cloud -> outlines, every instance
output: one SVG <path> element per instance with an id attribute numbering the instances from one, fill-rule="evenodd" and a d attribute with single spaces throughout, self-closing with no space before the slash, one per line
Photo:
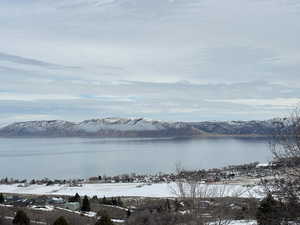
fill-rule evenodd
<path id="1" fill-rule="evenodd" d="M 54 64 L 38 60 L 30 58 L 20 57 L 21 56 L 12 55 L 0 52 L 0 61 L 16 63 L 17 64 L 23 64 L 28 65 L 37 66 L 49 69 L 56 69 L 77 68 L 75 67 L 71 67 Z"/>
<path id="2" fill-rule="evenodd" d="M 90 118 L 95 118 L 115 116 L 120 117 L 144 117 L 156 119 L 171 120 L 195 121 L 204 120 L 220 120 L 241 119 L 245 120 L 256 119 L 267 119 L 283 115 L 300 102 L 300 97 L 296 98 L 293 96 L 300 96 L 300 89 L 277 84 L 272 84 L 262 81 L 243 83 L 226 84 L 222 83 L 218 84 L 193 84 L 188 82 L 170 83 L 138 82 L 123 81 L 118 83 L 100 82 L 91 82 L 50 81 L 43 84 L 39 80 L 40 89 L 31 90 L 32 84 L 28 83 L 28 88 L 21 84 L 21 87 L 14 86 L 20 90 L 28 90 L 22 93 L 9 91 L 0 91 L 0 114 L 1 118 L 18 118 L 29 115 L 45 115 L 45 118 L 52 119 L 56 118 L 74 120 L 82 120 Z"/>
<path id="3" fill-rule="evenodd" d="M 5 0 L 1 2 L 0 13 L 1 38 L 0 49 L 0 105 L 7 108 L 0 110 L 0 116 L 20 115 L 53 115 L 53 117 L 80 119 L 84 117 L 115 116 L 146 116 L 151 118 L 179 120 L 270 118 L 281 114 L 290 109 L 300 96 L 299 55 L 300 17 L 299 4 L 292 0 L 281 2 L 275 1 L 231 0 L 224 2 L 213 0 L 172 1 L 168 0 L 52 0 L 19 2 Z"/>
<path id="4" fill-rule="evenodd" d="M 48 100 L 69 100 L 78 99 L 81 97 L 67 95 L 63 95 L 61 94 L 57 95 L 49 94 L 45 95 L 37 94 L 27 94 L 15 93 L 4 92 L 0 92 L 0 101 L 29 101 Z"/>
<path id="5" fill-rule="evenodd" d="M 208 100 L 206 101 L 210 102 L 231 103 L 238 104 L 254 106 L 262 106 L 277 107 L 285 109 L 290 108 L 292 109 L 296 107 L 300 102 L 300 98 L 273 98 L 271 99 L 225 99 L 221 100 L 221 99 Z"/>

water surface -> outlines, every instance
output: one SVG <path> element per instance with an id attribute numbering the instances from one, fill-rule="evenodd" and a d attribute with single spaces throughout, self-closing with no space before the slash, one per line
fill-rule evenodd
<path id="1" fill-rule="evenodd" d="M 153 139 L 137 138 L 107 139 L 85 138 L 0 138 L 0 177 L 29 178 L 85 178 L 97 175 L 112 175 L 130 173 L 144 173 L 171 172 L 175 170 L 175 163 L 180 162 L 186 169 L 216 168 L 233 164 L 238 164 L 256 161 L 265 162 L 271 159 L 266 139 L 257 138 L 207 138 Z"/>

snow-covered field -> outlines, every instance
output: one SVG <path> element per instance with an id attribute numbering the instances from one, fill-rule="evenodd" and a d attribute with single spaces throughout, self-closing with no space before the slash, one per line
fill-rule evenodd
<path id="1" fill-rule="evenodd" d="M 34 194 L 37 195 L 73 195 L 77 193 L 81 195 L 86 195 L 91 197 L 95 195 L 99 197 L 104 197 L 102 196 L 111 197 L 120 196 L 129 197 L 133 196 L 138 197 L 177 197 L 176 191 L 177 187 L 175 183 L 169 183 L 171 184 L 163 183 L 149 185 L 133 183 L 114 183 L 112 184 L 84 184 L 80 187 L 71 187 L 67 185 L 52 185 L 48 186 L 44 185 L 32 185 L 25 187 L 21 187 L 17 184 L 9 185 L 0 185 L 0 193 Z M 225 185 L 202 185 L 202 189 L 207 193 L 210 192 L 210 197 L 227 196 L 250 197 L 260 197 L 259 191 L 259 187 L 249 188 L 238 184 L 232 185 L 229 184 Z"/>
<path id="2" fill-rule="evenodd" d="M 257 225 L 257 222 L 253 220 L 248 221 L 250 220 L 234 220 L 236 221 L 232 221 L 229 225 Z"/>

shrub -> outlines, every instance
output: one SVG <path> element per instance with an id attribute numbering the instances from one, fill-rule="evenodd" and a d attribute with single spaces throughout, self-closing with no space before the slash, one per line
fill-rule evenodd
<path id="1" fill-rule="evenodd" d="M 111 221 L 111 219 L 107 213 L 103 212 L 100 214 L 102 214 L 100 219 L 94 224 L 97 225 L 111 225 L 115 224 Z"/>
<path id="2" fill-rule="evenodd" d="M 27 216 L 25 212 L 21 210 L 18 210 L 14 219 L 13 220 L 13 224 L 22 225 L 28 225 L 30 224 L 30 220 Z"/>
<path id="3" fill-rule="evenodd" d="M 90 205 L 90 204 L 89 200 L 87 196 L 84 196 L 84 198 L 82 204 L 81 211 L 87 212 L 91 210 Z"/>
<path id="4" fill-rule="evenodd" d="M 282 218 L 281 211 L 282 213 L 280 202 L 276 201 L 271 194 L 268 194 L 260 203 L 260 204 L 257 210 L 256 217 L 258 225 L 280 225 L 281 223 Z"/>
<path id="5" fill-rule="evenodd" d="M 4 202 L 4 197 L 2 193 L 0 193 L 0 204 L 3 204 Z"/>
<path id="6" fill-rule="evenodd" d="M 69 225 L 65 218 L 62 216 L 58 218 L 53 224 L 54 225 Z"/>

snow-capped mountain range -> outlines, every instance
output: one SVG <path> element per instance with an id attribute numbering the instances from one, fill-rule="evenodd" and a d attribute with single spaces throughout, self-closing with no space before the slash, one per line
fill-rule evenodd
<path id="1" fill-rule="evenodd" d="M 270 135 L 274 134 L 276 128 L 277 130 L 279 126 L 279 124 L 285 124 L 286 119 L 281 119 L 277 118 L 279 119 L 273 119 L 260 121 L 256 120 L 248 121 L 212 121 L 196 122 L 188 123 L 189 125 L 202 131 L 209 134 L 232 135 L 264 135 L 262 136 Z"/>
<path id="2" fill-rule="evenodd" d="M 93 119 L 80 122 L 72 122 L 59 120 L 37 121 L 17 122 L 0 128 L 0 136 L 20 137 L 29 136 L 35 137 L 39 136 L 44 137 L 174 137 L 208 135 L 268 135 L 272 133 L 280 120 L 252 121 L 236 121 L 220 122 L 216 121 L 204 122 L 169 122 L 139 118 L 134 118 L 130 119 L 124 118 L 105 118 L 103 119 Z"/>
<path id="3" fill-rule="evenodd" d="M 119 118 L 106 118 L 104 119 L 98 119 L 86 120 L 78 123 L 58 120 L 44 121 L 37 121 L 19 122 L 11 124 L 0 129 L 0 136 L 55 136 L 59 137 L 64 136 L 85 136 L 108 137 L 117 137 L 121 136 L 128 137 L 137 137 L 141 136 L 145 137 L 172 136 L 188 136 L 199 135 L 201 134 L 200 130 L 194 128 L 186 123 L 180 122 L 167 122 L 151 120 L 140 118 L 131 119 Z"/>

